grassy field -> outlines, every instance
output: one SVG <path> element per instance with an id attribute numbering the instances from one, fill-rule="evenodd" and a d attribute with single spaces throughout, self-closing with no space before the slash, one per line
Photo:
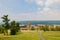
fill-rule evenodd
<path id="1" fill-rule="evenodd" d="M 46 40 L 60 40 L 60 31 L 52 31 L 48 32 L 43 32 L 43 35 Z"/>
<path id="2" fill-rule="evenodd" d="M 12 36 L 8 35 L 10 36 L 5 36 L 2 34 L 0 34 L 0 40 L 40 40 L 39 32 L 33 31 L 30 32 L 26 31 L 27 32 L 23 31 L 22 32 L 17 34 L 17 35 Z"/>

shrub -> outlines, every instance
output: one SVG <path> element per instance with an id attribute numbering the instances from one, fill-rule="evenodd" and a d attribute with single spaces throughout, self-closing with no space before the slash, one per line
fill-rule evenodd
<path id="1" fill-rule="evenodd" d="M 51 31 L 55 31 L 55 29 L 53 28 L 51 28 Z"/>
<path id="2" fill-rule="evenodd" d="M 31 30 L 35 30 L 35 29 L 32 25 Z"/>
<path id="3" fill-rule="evenodd" d="M 58 31 L 60 31 L 60 26 L 56 26 L 55 30 Z"/>
<path id="4" fill-rule="evenodd" d="M 4 33 L 4 29 L 1 25 L 0 28 L 0 33 Z"/>
<path id="5" fill-rule="evenodd" d="M 17 34 L 16 33 L 16 29 L 11 29 L 11 30 L 10 34 L 13 35 Z"/>

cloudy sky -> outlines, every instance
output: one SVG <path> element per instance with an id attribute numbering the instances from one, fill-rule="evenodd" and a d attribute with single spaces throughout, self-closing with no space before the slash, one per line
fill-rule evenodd
<path id="1" fill-rule="evenodd" d="M 9 15 L 9 19 L 18 21 L 31 20 L 60 20 L 60 0 L 0 0 L 0 19 L 1 21 L 1 17 L 4 15 L 8 14 Z"/>

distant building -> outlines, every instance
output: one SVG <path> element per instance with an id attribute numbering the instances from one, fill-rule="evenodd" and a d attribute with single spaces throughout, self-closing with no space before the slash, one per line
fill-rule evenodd
<path id="1" fill-rule="evenodd" d="M 29 26 L 31 26 L 29 21 L 28 23 L 27 21 L 27 24 L 26 25 L 22 24 L 20 25 L 20 29 L 23 30 L 30 30 L 31 27 Z"/>
<path id="2" fill-rule="evenodd" d="M 26 25 L 28 30 L 30 30 L 31 27 L 30 22 L 26 22 L 28 23 Z"/>
<path id="3" fill-rule="evenodd" d="M 23 30 L 31 30 L 31 27 L 35 27 L 33 28 L 38 29 L 45 27 L 47 25 L 48 25 L 49 30 L 51 28 L 53 28 L 60 27 L 60 25 L 55 24 L 41 24 L 31 25 L 30 22 L 27 22 L 25 25 L 23 24 L 20 25 L 20 29 Z"/>
<path id="4" fill-rule="evenodd" d="M 20 26 L 20 30 L 27 30 L 27 29 L 26 25 L 22 24 Z"/>

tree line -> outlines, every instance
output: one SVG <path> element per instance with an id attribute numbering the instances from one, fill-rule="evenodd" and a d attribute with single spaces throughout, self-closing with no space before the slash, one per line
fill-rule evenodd
<path id="1" fill-rule="evenodd" d="M 50 27 L 49 27 L 48 23 L 47 25 L 43 26 L 40 27 L 40 30 L 47 31 L 60 31 L 60 26 L 55 26 L 54 28 L 54 25 L 50 25 Z"/>

